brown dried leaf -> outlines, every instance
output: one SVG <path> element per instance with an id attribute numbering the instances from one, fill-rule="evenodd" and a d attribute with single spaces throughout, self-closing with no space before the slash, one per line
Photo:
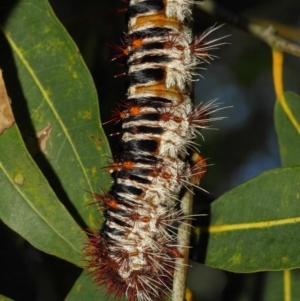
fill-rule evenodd
<path id="1" fill-rule="evenodd" d="M 2 70 L 0 70 L 0 135 L 7 129 L 11 127 L 14 123 L 15 122 L 12 110 L 10 104 L 10 100 L 7 94 L 7 93 L 4 81 L 2 75 Z"/>
<path id="2" fill-rule="evenodd" d="M 40 148 L 41 151 L 45 153 L 46 153 L 47 143 L 49 138 L 52 131 L 52 126 L 53 125 L 49 124 L 48 125 L 44 127 L 44 128 L 37 132 L 36 131 L 36 136 L 37 136 Z"/>

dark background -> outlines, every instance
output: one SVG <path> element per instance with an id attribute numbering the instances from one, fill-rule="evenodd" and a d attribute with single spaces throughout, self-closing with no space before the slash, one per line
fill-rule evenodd
<path id="1" fill-rule="evenodd" d="M 200 185 L 211 194 L 198 192 L 195 198 L 195 212 L 208 210 L 209 203 L 233 187 L 266 170 L 280 166 L 279 154 L 273 122 L 273 112 L 275 96 L 272 80 L 272 71 L 271 52 L 268 46 L 238 29 L 228 24 L 213 35 L 214 38 L 229 35 L 225 41 L 231 44 L 222 46 L 214 54 L 220 57 L 208 65 L 202 66 L 208 70 L 200 70 L 202 77 L 195 84 L 195 103 L 205 102 L 218 97 L 223 107 L 234 106 L 219 112 L 219 116 L 227 116 L 227 119 L 215 123 L 216 130 L 204 131 L 205 141 L 199 140 L 201 151 L 211 165 L 208 173 Z M 98 91 L 102 121 L 109 121 L 114 104 L 125 98 L 125 78 L 114 79 L 114 75 L 121 73 L 125 69 L 116 62 L 109 62 L 114 54 L 107 44 L 119 43 L 126 29 L 124 15 L 117 10 L 126 7 L 126 3 L 116 0 L 50 0 L 51 5 L 60 20 L 77 44 L 83 57 L 91 72 Z M 81 270 L 63 261 L 38 251 L 0 222 L 0 294 L 8 296 L 17 301 L 58 301 L 64 299 Z M 250 275 L 234 274 L 208 268 L 198 264 L 194 264 L 189 276 L 189 285 L 195 294 L 195 300 L 208 301 L 235 301 L 240 300 L 263 301 L 264 273 L 259 273 Z M 289 25 L 299 30 L 300 26 L 300 7 L 297 0 L 254 0 L 250 1 L 219 0 L 220 4 L 237 13 L 261 21 L 271 20 L 277 23 L 280 29 L 282 24 Z M 285 89 L 300 93 L 299 76 L 300 59 L 286 54 L 284 73 Z M 196 35 L 215 23 L 223 23 L 217 18 L 209 16 L 195 8 L 194 15 L 194 30 Z M 194 260 L 201 260 L 196 244 L 190 256 Z M 105 129 L 108 134 L 117 131 L 109 124 Z M 117 138 L 111 138 L 112 150 L 117 142 Z M 283 29 L 290 34 L 291 29 Z"/>

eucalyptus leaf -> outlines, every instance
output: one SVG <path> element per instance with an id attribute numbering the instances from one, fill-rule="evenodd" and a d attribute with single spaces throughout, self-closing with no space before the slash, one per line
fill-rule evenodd
<path id="1" fill-rule="evenodd" d="M 106 138 L 100 125 L 98 101 L 96 91 L 91 77 L 85 65 L 78 49 L 55 16 L 47 0 L 22 0 L 15 3 L 2 27 L 3 33 L 11 49 L 16 65 L 18 78 L 26 105 L 19 98 L 14 95 L 14 89 L 9 90 L 15 116 L 27 146 L 35 160 L 59 197 L 80 223 L 92 228 L 99 228 L 99 214 L 93 206 L 87 206 L 94 201 L 88 192 L 97 192 L 108 185 L 109 177 L 100 167 L 107 165 L 107 157 L 110 153 Z M 34 134 L 39 134 L 38 138 L 34 138 Z"/>
<path id="2" fill-rule="evenodd" d="M 294 125 L 288 117 L 286 113 L 283 109 L 281 104 L 277 100 L 275 107 L 275 112 L 274 116 L 275 120 L 275 125 L 278 139 L 281 161 L 283 166 L 287 166 L 300 165 L 300 136 L 296 129 Z M 292 92 L 287 92 L 283 95 L 287 104 L 287 107 L 292 113 L 295 118 L 295 120 L 300 126 L 300 96 Z"/>
<path id="3" fill-rule="evenodd" d="M 270 270 L 280 270 L 300 267 L 300 249 L 299 238 L 297 234 L 300 230 L 300 167 L 289 167 L 275 169 L 265 172 L 228 192 L 212 203 L 210 227 L 200 229 L 205 235 L 209 235 L 205 261 L 207 265 L 235 272 L 250 272 Z"/>
<path id="4" fill-rule="evenodd" d="M 0 296 L 0 301 L 13 301 L 13 299 L 11 299 L 5 296 L 1 295 Z"/>
<path id="5" fill-rule="evenodd" d="M 79 277 L 72 288 L 65 300 L 66 301 L 87 301 L 85 300 L 94 301 L 112 301 L 116 299 L 111 295 L 106 295 L 104 286 L 98 287 L 96 285 L 91 278 L 91 275 L 88 274 L 88 272 L 84 271 Z M 118 300 L 123 301 L 127 300 L 123 298 L 118 298 Z"/>
<path id="6" fill-rule="evenodd" d="M 39 169 L 28 153 L 16 125 L 15 125 L 0 135 L 0 185 L 1 189 L 0 216 L 1 220 L 37 248 L 45 252 L 59 257 L 77 265 L 82 265 L 82 260 L 80 255 L 86 237 L 84 233 L 76 223 L 65 208 L 58 199 Z"/>
<path id="7" fill-rule="evenodd" d="M 300 285 L 299 287 L 300 279 L 300 270 L 289 270 L 285 271 L 271 272 L 266 273 L 265 283 L 265 287 L 263 299 L 264 300 L 280 301 L 285 300 L 300 300 Z"/>

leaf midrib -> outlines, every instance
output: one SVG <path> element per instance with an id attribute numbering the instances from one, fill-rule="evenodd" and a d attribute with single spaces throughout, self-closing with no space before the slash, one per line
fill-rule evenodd
<path id="1" fill-rule="evenodd" d="M 300 223 L 300 217 L 291 217 L 293 218 L 280 219 L 276 220 L 272 220 L 260 222 L 246 223 L 237 224 L 217 225 L 213 225 L 206 228 L 202 227 L 202 229 L 200 226 L 200 232 L 207 232 L 212 233 L 225 232 L 239 230 L 260 229 L 267 228 L 284 225 L 298 223 Z"/>

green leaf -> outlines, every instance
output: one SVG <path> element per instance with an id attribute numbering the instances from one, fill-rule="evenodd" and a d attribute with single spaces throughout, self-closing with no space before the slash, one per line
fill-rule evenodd
<path id="1" fill-rule="evenodd" d="M 85 300 L 94 301 L 113 301 L 116 299 L 111 295 L 106 295 L 104 291 L 104 287 L 97 287 L 95 283 L 92 282 L 91 275 L 90 275 L 85 271 L 84 271 L 77 280 L 66 298 L 65 301 L 87 301 Z M 121 297 L 120 301 L 125 301 L 125 299 Z"/>
<path id="2" fill-rule="evenodd" d="M 300 285 L 299 287 L 300 279 L 300 270 L 284 270 L 286 271 L 274 272 L 270 272 L 266 273 L 265 283 L 265 287 L 263 299 L 264 300 L 280 301 L 287 300 L 300 300 Z"/>
<path id="3" fill-rule="evenodd" d="M 202 228 L 201 232 L 209 232 L 209 238 L 205 263 L 210 266 L 234 272 L 249 272 L 287 269 L 300 267 L 300 249 L 299 238 L 297 234 L 300 230 L 300 167 L 288 167 L 267 171 L 245 183 L 226 193 L 212 204 L 211 221 L 209 228 Z"/>
<path id="4" fill-rule="evenodd" d="M 47 128 L 51 128 L 47 142 L 39 141 L 39 145 L 33 142 L 26 142 L 29 149 L 41 147 L 44 153 L 32 151 L 31 152 L 42 171 L 61 200 L 76 217 L 79 223 L 81 218 L 90 228 L 99 228 L 99 214 L 93 206 L 86 206 L 94 201 L 88 192 L 95 192 L 107 187 L 109 178 L 99 167 L 107 165 L 107 157 L 110 153 L 107 141 L 99 122 L 99 111 L 96 91 L 91 77 L 75 44 L 70 38 L 55 16 L 51 8 L 46 0 L 22 0 L 17 2 L 8 16 L 3 27 L 3 32 L 12 50 L 18 72 L 18 78 L 20 82 L 22 91 L 27 102 L 25 107 L 21 100 L 10 94 L 16 119 L 25 139 L 27 132 L 47 132 Z M 29 114 L 26 115 L 27 107 Z"/>
<path id="5" fill-rule="evenodd" d="M 2 295 L 0 295 L 0 301 L 13 301 L 13 299 L 11 299 Z"/>
<path id="6" fill-rule="evenodd" d="M 280 103 L 277 100 L 275 107 L 275 123 L 278 140 L 280 152 L 281 160 L 283 166 L 287 166 L 300 165 L 300 136 L 299 134 L 284 111 Z M 284 95 L 288 107 L 293 114 L 298 124 L 300 124 L 300 96 L 292 92 L 286 92 Z"/>
<path id="7" fill-rule="evenodd" d="M 48 253 L 59 257 L 78 265 L 82 265 L 82 260 L 80 254 L 85 238 L 85 234 L 75 222 L 64 207 L 59 201 L 46 180 L 26 150 L 16 124 L 0 136 L 0 151 L 1 155 L 0 164 L 0 184 L 1 190 L 0 217 L 3 221 L 6 224 L 37 248 Z"/>

